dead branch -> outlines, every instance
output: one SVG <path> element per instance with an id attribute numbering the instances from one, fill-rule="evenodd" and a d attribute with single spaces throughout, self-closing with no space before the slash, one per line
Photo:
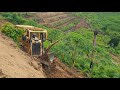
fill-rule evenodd
<path id="1" fill-rule="evenodd" d="M 52 47 L 60 41 L 61 40 L 58 40 L 56 41 L 49 46 L 45 51 L 46 55 Z"/>

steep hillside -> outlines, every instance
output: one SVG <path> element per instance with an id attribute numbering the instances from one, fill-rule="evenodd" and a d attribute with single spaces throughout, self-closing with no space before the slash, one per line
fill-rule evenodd
<path id="1" fill-rule="evenodd" d="M 13 29 L 8 29 L 7 33 L 9 33 L 9 31 L 9 30 L 13 30 L 13 32 L 10 32 L 11 33 L 10 36 L 8 37 L 4 35 L 0 32 L 0 77 L 3 78 L 46 78 L 44 77 L 49 78 L 73 78 L 77 77 L 81 78 L 83 77 L 82 74 L 79 73 L 77 69 L 73 68 L 72 69 L 68 67 L 61 62 L 60 61 L 57 57 L 56 61 L 52 67 L 51 65 L 51 69 L 50 71 L 47 67 L 47 69 L 43 67 L 42 66 L 39 61 L 41 59 L 36 59 L 32 57 L 26 53 L 22 51 L 14 41 L 9 38 L 12 34 L 13 33 L 15 29 L 12 26 L 12 28 Z M 9 23 L 9 24 L 5 21 L 3 20 L 0 25 L 0 26 L 2 25 L 8 25 L 7 27 L 11 28 L 11 26 L 13 25 Z M 1 26 L 3 27 L 5 26 Z M 14 38 L 13 36 L 12 38 Z"/>
<path id="2" fill-rule="evenodd" d="M 20 50 L 17 46 L 12 40 L 5 36 L 1 33 L 0 34 L 0 78 L 46 78 L 44 77 L 49 78 L 73 78 L 77 77 L 82 78 L 83 76 L 77 72 L 77 69 L 72 69 L 72 70 L 66 66 L 57 59 L 57 62 L 55 62 L 55 67 L 52 67 L 52 70 L 48 71 L 50 70 L 43 68 L 42 67 L 39 63 L 38 61 L 31 57 L 26 53 Z"/>
<path id="3" fill-rule="evenodd" d="M 120 13 L 114 12 L 108 12 L 110 13 L 104 12 L 97 12 L 99 13 L 93 12 L 75 12 L 71 13 L 61 12 L 38 12 L 22 13 L 18 13 L 12 12 L 14 13 L 10 13 L 6 12 L 8 13 L 3 13 L 1 14 L 5 19 L 9 21 L 13 24 L 20 24 L 31 25 L 44 28 L 47 29 L 48 33 L 48 38 L 53 41 L 60 40 L 60 42 L 54 46 L 52 47 L 50 51 L 54 52 L 55 56 L 57 56 L 58 60 L 55 65 L 57 67 L 52 69 L 54 71 L 50 72 L 45 67 L 43 70 L 47 77 L 81 77 L 81 72 L 85 77 L 98 78 L 119 78 L 120 76 L 120 62 L 119 64 L 120 58 L 120 29 Z M 14 38 L 13 35 L 18 35 L 17 33 L 17 29 L 14 29 L 13 25 L 9 25 L 4 28 L 8 30 L 5 30 L 11 33 L 6 33 L 6 35 L 11 36 L 14 40 L 18 37 Z M 50 44 L 49 42 L 45 41 L 44 44 L 44 48 L 47 48 Z M 15 30 L 15 34 L 12 35 L 12 32 L 11 28 Z M 97 36 L 95 36 L 96 32 L 98 32 Z M 75 68 L 75 70 L 71 69 Z"/>
<path id="4" fill-rule="evenodd" d="M 45 78 L 44 74 L 43 73 L 42 68 L 39 66 L 38 66 L 37 62 L 32 60 L 27 54 L 20 50 L 17 46 L 12 40 L 5 36 L 0 33 L 0 77 L 9 78 Z"/>

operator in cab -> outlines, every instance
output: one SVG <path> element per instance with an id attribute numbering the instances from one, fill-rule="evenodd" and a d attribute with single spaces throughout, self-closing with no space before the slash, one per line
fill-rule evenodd
<path id="1" fill-rule="evenodd" d="M 32 37 L 34 39 L 32 40 L 38 41 L 39 40 L 34 33 Z"/>

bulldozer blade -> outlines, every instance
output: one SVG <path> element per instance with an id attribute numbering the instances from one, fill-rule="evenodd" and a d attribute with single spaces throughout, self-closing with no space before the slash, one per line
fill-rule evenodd
<path id="1" fill-rule="evenodd" d="M 42 60 L 41 59 L 41 63 L 47 66 L 50 66 L 50 63 L 46 61 Z"/>
<path id="2" fill-rule="evenodd" d="M 52 53 L 47 54 L 49 55 L 49 59 L 52 63 L 54 59 L 54 54 Z"/>

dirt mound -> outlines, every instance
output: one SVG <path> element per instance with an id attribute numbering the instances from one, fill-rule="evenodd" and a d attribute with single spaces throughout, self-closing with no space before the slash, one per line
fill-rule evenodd
<path id="1" fill-rule="evenodd" d="M 66 66 L 66 65 L 61 62 L 60 61 L 57 57 L 56 60 L 55 59 L 50 68 L 51 69 L 45 68 L 44 67 L 44 71 L 47 77 L 50 78 L 83 78 L 83 76 L 76 70 L 78 69 L 71 69 Z"/>
<path id="2" fill-rule="evenodd" d="M 42 71 L 42 69 L 35 60 L 31 59 L 31 57 L 24 52 L 20 50 L 17 46 L 12 40 L 0 33 L 0 77 L 3 78 L 43 78 L 45 77 Z"/>

